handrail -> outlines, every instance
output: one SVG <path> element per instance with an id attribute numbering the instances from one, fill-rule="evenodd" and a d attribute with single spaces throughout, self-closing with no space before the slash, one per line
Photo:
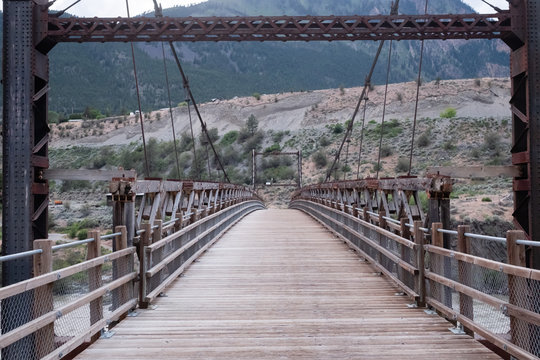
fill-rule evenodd
<path id="1" fill-rule="evenodd" d="M 32 250 L 24 252 L 13 254 L 2 256 L 0 256 L 0 263 L 7 261 L 15 260 L 35 255 L 41 254 L 44 251 L 41 249 L 35 249 L 37 250 Z"/>

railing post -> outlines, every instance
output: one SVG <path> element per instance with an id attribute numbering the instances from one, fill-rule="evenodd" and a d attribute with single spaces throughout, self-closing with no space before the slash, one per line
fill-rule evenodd
<path id="1" fill-rule="evenodd" d="M 368 214 L 368 210 L 366 205 L 363 209 L 363 220 L 369 223 L 371 223 L 370 219 L 370 215 Z"/>
<path id="2" fill-rule="evenodd" d="M 33 246 L 35 250 L 40 249 L 44 252 L 34 256 L 34 276 L 39 276 L 51 272 L 53 268 L 53 259 L 52 252 L 53 240 L 35 240 Z M 37 318 L 49 312 L 54 310 L 53 295 L 53 283 L 38 287 L 34 292 L 34 303 L 33 310 L 34 314 L 33 319 Z M 54 351 L 54 322 L 35 332 L 35 343 L 36 357 L 41 358 Z"/>
<path id="3" fill-rule="evenodd" d="M 414 286 L 412 280 L 411 274 L 404 269 L 400 265 L 398 268 L 398 274 L 400 274 L 400 280 L 405 284 L 410 287 Z M 407 226 L 408 218 L 401 218 L 400 221 L 401 230 L 400 232 L 401 237 L 407 239 L 405 240 L 410 240 L 411 236 L 410 228 Z M 411 249 L 406 246 L 401 245 L 401 258 L 411 264 Z M 410 265 L 416 265 L 415 263 Z"/>
<path id="4" fill-rule="evenodd" d="M 444 248 L 444 234 L 438 231 L 438 230 L 443 228 L 443 224 L 440 222 L 433 222 L 432 224 L 431 233 L 432 245 L 437 247 Z M 431 254 L 430 257 L 430 265 L 431 271 L 439 275 L 444 276 L 444 258 L 443 256 Z M 445 288 L 442 284 L 434 283 L 433 282 L 432 287 L 436 290 L 436 294 L 435 299 L 441 303 L 445 303 Z M 438 259 L 435 262 L 434 259 Z M 433 289 L 431 293 L 433 294 Z"/>
<path id="5" fill-rule="evenodd" d="M 153 231 L 152 238 L 152 243 L 155 243 L 162 239 L 162 227 L 163 221 L 161 220 L 155 220 L 154 222 L 154 226 L 158 225 L 157 226 L 157 228 Z"/>
<path id="6" fill-rule="evenodd" d="M 464 234 L 470 232 L 470 226 L 466 225 L 458 225 L 458 237 L 457 250 L 462 253 L 469 254 L 470 252 L 470 242 Z M 473 300 L 470 296 L 460 293 L 459 299 L 460 309 L 460 313 L 469 319 L 474 321 Z M 471 265 L 465 262 L 458 260 L 458 271 L 459 283 L 460 283 L 466 286 L 470 286 L 472 278 Z M 472 336 L 473 332 L 469 329 L 465 328 L 465 332 Z"/>
<path id="7" fill-rule="evenodd" d="M 148 306 L 148 302 L 146 302 L 146 287 L 147 283 L 146 272 L 148 264 L 147 265 L 146 247 L 150 245 L 151 234 L 152 230 L 152 225 L 149 223 L 145 223 L 141 225 L 142 234 L 140 238 L 139 251 L 139 307 L 145 310 Z"/>
<path id="8" fill-rule="evenodd" d="M 416 276 L 416 290 L 419 296 L 417 305 L 420 307 L 425 307 L 425 271 L 424 266 L 425 258 L 424 260 L 425 253 L 424 248 L 425 238 L 423 230 L 421 228 L 424 222 L 417 220 L 419 221 L 414 221 L 414 239 L 416 246 L 416 257 L 418 272 Z"/>
<path id="9" fill-rule="evenodd" d="M 386 211 L 385 213 L 384 209 L 380 209 L 379 213 L 379 219 L 378 226 L 383 229 L 386 229 L 386 220 L 382 217 L 386 216 Z M 379 245 L 386 249 L 388 249 L 388 241 L 386 237 L 386 236 L 379 232 Z M 382 266 L 388 269 L 388 258 L 382 256 L 382 255 L 379 251 L 377 260 Z"/>
<path id="10" fill-rule="evenodd" d="M 517 244 L 517 240 L 521 240 L 525 239 L 525 233 L 522 231 L 513 230 L 507 232 L 507 258 L 508 264 L 522 267 L 526 267 L 526 259 L 525 246 Z M 517 306 L 521 308 L 530 308 L 527 303 L 529 298 L 529 289 L 526 281 L 520 281 L 513 275 L 508 274 L 509 303 Z M 510 333 L 512 342 L 526 350 L 531 352 L 530 339 L 530 332 L 528 323 L 510 316 Z"/>
<path id="11" fill-rule="evenodd" d="M 95 240 L 88 244 L 87 257 L 87 261 L 101 256 L 101 239 L 98 231 L 92 231 L 88 234 Z M 90 324 L 92 325 L 103 319 L 103 297 L 100 297 L 90 302 Z M 88 270 L 89 286 L 89 291 L 91 292 L 101 287 L 102 285 L 102 265 L 99 265 Z M 97 340 L 100 335 L 99 333 L 93 336 L 93 340 Z"/>
<path id="12" fill-rule="evenodd" d="M 183 217 L 181 212 L 177 212 L 175 216 L 176 218 L 176 220 L 174 224 L 174 232 L 178 232 L 179 231 L 182 229 Z"/>
<path id="13" fill-rule="evenodd" d="M 129 299 L 129 284 L 123 284 L 120 288 L 113 291 L 113 310 L 121 306 L 126 303 Z M 115 246 L 116 251 L 124 250 L 128 247 L 127 240 L 127 230 L 125 226 L 119 226 L 115 227 L 115 233 L 122 233 L 114 238 Z M 120 258 L 115 260 L 113 264 L 113 274 L 114 280 L 118 279 L 121 275 L 119 274 L 126 274 L 126 270 L 130 263 L 128 259 L 124 258 Z"/>

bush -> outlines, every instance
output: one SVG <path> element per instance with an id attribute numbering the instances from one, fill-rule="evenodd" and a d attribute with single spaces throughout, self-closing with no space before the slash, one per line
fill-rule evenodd
<path id="1" fill-rule="evenodd" d="M 497 151 L 499 148 L 501 140 L 499 134 L 495 133 L 489 133 L 484 136 L 484 146 L 486 150 L 493 151 Z"/>
<path id="2" fill-rule="evenodd" d="M 484 202 L 492 202 L 492 199 L 488 197 L 483 197 L 481 201 Z"/>
<path id="3" fill-rule="evenodd" d="M 340 123 L 336 123 L 332 128 L 332 133 L 336 134 L 340 134 L 343 133 L 344 129 L 343 125 Z"/>
<path id="4" fill-rule="evenodd" d="M 443 148 L 448 151 L 454 150 L 456 147 L 454 143 L 450 140 L 448 141 L 443 144 Z"/>
<path id="5" fill-rule="evenodd" d="M 220 143 L 223 146 L 229 146 L 236 142 L 238 138 L 239 132 L 234 130 L 226 133 L 223 137 Z"/>
<path id="6" fill-rule="evenodd" d="M 80 240 L 84 240 L 88 238 L 88 233 L 86 229 L 82 229 L 77 232 L 77 238 Z"/>
<path id="7" fill-rule="evenodd" d="M 401 173 L 408 172 L 409 168 L 409 160 L 410 159 L 401 157 L 401 158 L 398 159 L 398 162 L 395 169 L 396 172 Z"/>
<path id="8" fill-rule="evenodd" d="M 317 152 L 312 155 L 312 159 L 317 167 L 318 168 L 322 168 L 326 166 L 328 162 L 327 159 L 326 155 L 322 152 L 321 151 Z"/>
<path id="9" fill-rule="evenodd" d="M 457 110 L 454 108 L 452 108 L 450 107 L 441 112 L 440 115 L 441 118 L 452 118 L 456 117 L 457 113 Z"/>
<path id="10" fill-rule="evenodd" d="M 266 148 L 264 151 L 264 153 L 268 154 L 269 153 L 280 152 L 281 150 L 281 149 L 280 145 L 276 143 L 271 146 Z"/>
<path id="11" fill-rule="evenodd" d="M 260 100 L 261 98 L 261 94 L 257 92 L 253 93 L 252 95 L 256 100 Z"/>
<path id="12" fill-rule="evenodd" d="M 383 145 L 381 148 L 381 157 L 387 157 L 392 155 L 393 153 L 393 149 L 391 147 L 387 145 Z"/>
<path id="13" fill-rule="evenodd" d="M 319 140 L 319 145 L 322 147 L 326 147 L 330 145 L 330 141 L 329 140 L 326 136 L 322 136 Z"/>
<path id="14" fill-rule="evenodd" d="M 430 143 L 430 133 L 427 131 L 426 131 L 419 137 L 417 141 L 417 145 L 420 147 L 427 147 Z"/>

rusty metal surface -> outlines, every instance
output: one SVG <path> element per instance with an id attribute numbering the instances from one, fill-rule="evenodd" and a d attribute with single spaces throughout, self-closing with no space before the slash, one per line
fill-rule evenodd
<path id="1" fill-rule="evenodd" d="M 349 40 L 392 40 L 449 39 L 481 39 L 508 38 L 512 32 L 512 18 L 510 12 L 504 11 L 497 14 L 392 15 L 362 16 L 268 16 L 244 17 L 226 17 L 148 18 L 144 17 L 132 18 L 62 18 L 50 17 L 47 41 L 58 42 L 103 42 L 200 41 L 326 41 Z"/>

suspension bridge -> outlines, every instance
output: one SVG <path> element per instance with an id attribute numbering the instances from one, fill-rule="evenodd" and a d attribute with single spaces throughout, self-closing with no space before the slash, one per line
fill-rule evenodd
<path id="1" fill-rule="evenodd" d="M 404 358 L 537 359 L 540 355 L 540 250 L 540 197 L 539 64 L 538 23 L 540 8 L 535 0 L 510 0 L 510 9 L 492 14 L 441 14 L 399 15 L 396 3 L 390 16 L 345 16 L 166 18 L 156 8 L 156 18 L 68 18 L 50 14 L 47 0 L 4 0 L 3 226 L 0 348 L 2 359 L 115 358 L 324 358 Z M 292 195 L 289 210 L 267 210 L 254 189 L 232 184 L 185 180 L 137 179 L 132 172 L 120 170 L 102 174 L 110 183 L 114 230 L 109 236 L 93 231 L 88 239 L 58 246 L 48 239 L 49 182 L 55 172 L 49 170 L 47 113 L 49 92 L 48 53 L 61 42 L 168 42 L 207 140 L 212 145 L 172 42 L 182 41 L 323 41 L 469 39 L 502 39 L 511 49 L 513 146 L 512 150 L 515 229 L 502 238 L 473 233 L 466 224 L 452 230 L 449 220 L 452 179 L 443 175 L 330 182 L 330 177 L 369 88 L 369 78 L 325 183 L 298 188 Z M 76 246 L 86 248 L 86 261 L 53 272 L 52 262 L 57 251 Z M 506 253 L 505 263 L 485 258 L 472 251 L 473 241 L 499 242 Z M 429 192 L 429 211 L 423 213 L 418 193 Z M 102 254 L 101 241 L 113 241 L 113 253 Z M 218 160 L 224 180 L 229 177 Z"/>

